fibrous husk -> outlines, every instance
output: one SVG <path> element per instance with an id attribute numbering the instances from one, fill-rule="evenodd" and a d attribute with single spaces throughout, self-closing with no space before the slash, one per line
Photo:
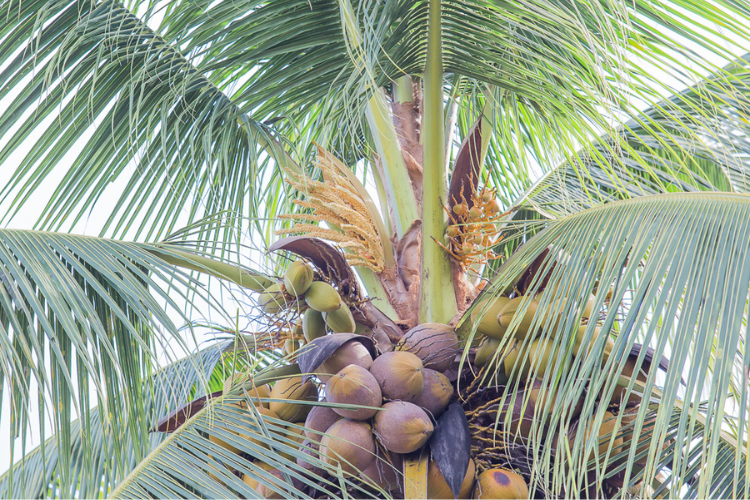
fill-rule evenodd
<path id="1" fill-rule="evenodd" d="M 454 392 L 454 389 L 448 377 L 439 372 L 429 369 L 424 369 L 424 388 L 414 402 L 418 406 L 424 409 L 436 419 L 447 407 L 450 402 Z"/>
<path id="2" fill-rule="evenodd" d="M 400 351 L 391 351 L 378 356 L 371 365 L 370 371 L 378 383 L 385 398 L 395 400 L 414 401 L 422 393 L 425 381 L 423 364 L 420 358 L 410 352 Z"/>
<path id="3" fill-rule="evenodd" d="M 525 499 L 529 498 L 529 492 L 527 483 L 522 476 L 508 469 L 494 468 L 486 471 L 479 475 L 474 494 L 474 499 Z"/>
<path id="4" fill-rule="evenodd" d="M 329 403 L 372 407 L 370 408 L 357 408 L 353 409 L 333 408 L 334 412 L 346 418 L 357 420 L 366 420 L 373 417 L 382 403 L 382 394 L 378 382 L 370 372 L 360 366 L 352 364 L 347 366 L 341 370 L 329 380 L 326 386 L 326 398 Z"/>
<path id="5" fill-rule="evenodd" d="M 379 439 L 385 448 L 394 453 L 410 453 L 422 447 L 430 437 L 434 429 L 433 425 L 425 411 L 412 403 L 401 401 L 394 401 L 384 404 L 382 408 L 374 417 L 374 429 Z"/>
<path id="6" fill-rule="evenodd" d="M 317 443 L 320 441 L 322 433 L 325 433 L 329 427 L 342 418 L 338 413 L 334 412 L 332 408 L 325 406 L 314 406 L 308 415 L 305 421 L 305 434 L 308 440 L 313 443 Z"/>
<path id="7" fill-rule="evenodd" d="M 312 267 L 302 260 L 298 260 L 291 263 L 287 269 L 284 276 L 284 284 L 287 293 L 294 296 L 299 296 L 305 294 L 305 293 L 313 282 L 314 273 Z"/>
<path id="8" fill-rule="evenodd" d="M 356 326 L 355 321 L 349 307 L 344 304 L 339 308 L 334 311 L 325 314 L 325 323 L 332 332 L 336 333 L 354 333 Z"/>
<path id="9" fill-rule="evenodd" d="M 447 325 L 438 323 L 424 323 L 413 328 L 406 333 L 400 343 L 396 346 L 397 350 L 412 352 L 422 360 L 424 367 L 442 372 L 448 369 L 458 353 L 458 338 L 454 330 Z"/>
<path id="10" fill-rule="evenodd" d="M 427 498 L 434 499 L 466 499 L 470 498 L 475 481 L 476 470 L 474 461 L 470 459 L 469 464 L 460 489 L 458 497 L 455 497 L 436 463 L 432 460 L 429 461 L 427 479 Z"/>
<path id="11" fill-rule="evenodd" d="M 270 403 L 270 410 L 276 413 L 280 419 L 290 422 L 298 422 L 304 420 L 312 407 L 310 404 L 295 404 L 287 401 L 317 401 L 318 397 L 317 388 L 311 381 L 307 381 L 303 385 L 301 376 L 297 376 L 279 380 L 274 384 L 269 398 L 287 400 L 283 402 L 275 401 Z"/>
<path id="12" fill-rule="evenodd" d="M 360 473 L 360 478 L 366 483 L 371 483 L 384 490 L 393 493 L 395 498 L 400 498 L 403 493 L 403 456 L 395 453 L 390 453 L 390 458 L 379 452 L 371 465 Z"/>
<path id="13" fill-rule="evenodd" d="M 319 452 L 320 459 L 330 465 L 335 466 L 340 466 L 343 471 L 352 474 L 357 474 L 371 465 L 375 455 L 375 442 L 370 425 L 364 422 L 342 419 L 331 426 L 321 441 Z"/>
<path id="14" fill-rule="evenodd" d="M 370 352 L 364 345 L 359 342 L 350 341 L 344 344 L 335 351 L 326 361 L 321 364 L 315 372 L 316 376 L 324 382 L 328 381 L 330 377 L 337 373 L 346 366 L 350 364 L 355 364 L 369 370 L 373 362 Z"/>
<path id="15" fill-rule="evenodd" d="M 330 284 L 320 281 L 316 281 L 311 284 L 305 294 L 305 300 L 308 306 L 320 312 L 331 312 L 336 310 L 343 305 L 339 294 Z"/>

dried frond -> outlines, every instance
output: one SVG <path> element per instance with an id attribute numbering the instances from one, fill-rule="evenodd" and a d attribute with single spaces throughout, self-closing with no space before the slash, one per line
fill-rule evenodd
<path id="1" fill-rule="evenodd" d="M 299 207 L 310 209 L 312 213 L 301 213 L 285 214 L 280 217 L 296 222 L 293 227 L 276 231 L 277 235 L 299 234 L 326 239 L 337 243 L 340 248 L 344 249 L 346 258 L 350 265 L 367 267 L 377 272 L 382 272 L 384 268 L 383 248 L 373 217 L 364 201 L 342 170 L 346 167 L 329 152 L 318 146 L 318 154 L 314 164 L 323 172 L 323 182 L 312 180 L 292 171 L 286 171 L 286 182 L 300 192 L 305 194 L 305 199 L 293 202 Z M 326 222 L 331 228 L 324 228 L 315 223 Z"/>

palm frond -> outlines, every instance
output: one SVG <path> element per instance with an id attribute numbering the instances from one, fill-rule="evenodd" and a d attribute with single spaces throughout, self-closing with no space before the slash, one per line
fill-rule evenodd
<path id="1" fill-rule="evenodd" d="M 148 450 L 141 447 L 148 432 L 145 408 L 148 392 L 142 388 L 142 381 L 154 371 L 158 355 L 172 360 L 176 353 L 189 351 L 196 338 L 184 310 L 197 305 L 207 311 L 218 310 L 211 294 L 202 289 L 201 284 L 153 254 L 158 252 L 171 254 L 168 248 L 63 234 L 0 229 L 0 332 L 0 381 L 11 397 L 11 405 L 2 408 L 3 416 L 11 421 L 11 438 L 20 436 L 24 441 L 32 426 L 31 412 L 49 416 L 53 429 L 45 429 L 46 418 L 39 419 L 39 432 L 43 437 L 56 433 L 61 474 L 60 488 L 67 492 L 73 485 L 71 463 L 72 418 L 79 416 L 83 433 L 90 433 L 91 421 L 89 406 L 96 399 L 105 411 L 101 413 L 102 424 L 112 433 L 116 446 L 110 451 L 116 454 L 132 445 L 135 458 L 139 461 Z M 173 324 L 176 319 L 189 327 L 182 330 Z"/>
<path id="2" fill-rule="evenodd" d="M 6 20 L 0 58 L 6 67 L 0 75 L 0 98 L 14 96 L 0 119 L 0 134 L 6 141 L 0 153 L 0 163 L 7 166 L 29 141 L 34 143 L 1 193 L 10 202 L 10 217 L 25 204 L 36 202 L 34 194 L 61 166 L 62 159 L 83 143 L 83 148 L 65 172 L 52 197 L 41 213 L 37 227 L 47 229 L 72 228 L 94 206 L 101 207 L 102 195 L 114 179 L 127 183 L 115 202 L 105 202 L 111 213 L 101 234 L 122 235 L 129 232 L 153 241 L 173 231 L 179 218 L 187 216 L 188 222 L 225 210 L 244 217 L 257 214 L 256 185 L 243 180 L 256 178 L 269 162 L 269 156 L 259 157 L 259 144 L 267 145 L 270 140 L 265 128 L 246 115 L 183 56 L 116 1 L 70 3 L 38 0 L 19 5 L 11 1 L 0 2 L 0 11 Z M 232 232 L 226 229 L 216 236 L 229 241 Z M 181 211 L 185 205 L 192 207 L 185 214 Z"/>
<path id="3" fill-rule="evenodd" d="M 648 409 L 656 410 L 650 452 L 640 476 L 647 484 L 666 483 L 672 495 L 705 497 L 732 490 L 740 498 L 750 494 L 744 471 L 748 453 L 747 418 L 748 414 L 747 353 L 745 345 L 745 326 L 747 322 L 747 295 L 750 288 L 750 250 L 746 243 L 750 228 L 750 196 L 724 193 L 682 193 L 643 197 L 601 205 L 558 220 L 547 221 L 545 229 L 521 247 L 495 275 L 489 293 L 511 292 L 518 277 L 543 251 L 550 249 L 526 295 L 532 296 L 546 282 L 530 331 L 540 330 L 539 342 L 548 342 L 552 353 L 546 372 L 535 357 L 529 375 L 540 378 L 543 388 L 539 399 L 547 402 L 535 408 L 535 428 L 529 448 L 535 485 L 548 485 L 555 494 L 577 495 L 591 472 L 605 478 L 608 470 L 603 456 L 595 468 L 585 459 L 598 445 L 596 438 L 575 438 L 567 452 L 550 454 L 550 447 L 540 448 L 545 436 L 565 435 L 577 419 L 571 410 L 581 400 L 581 418 L 601 422 L 615 392 L 624 388 L 624 399 L 637 394 L 643 395 L 635 431 L 641 433 Z M 513 370 L 529 359 L 523 353 L 533 339 L 530 335 L 516 345 L 521 351 Z M 579 324 L 586 325 L 581 340 L 584 354 L 572 356 Z M 629 359 L 634 363 L 634 374 L 643 369 L 647 376 L 639 380 L 624 373 Z M 582 305 L 593 299 L 593 316 L 582 323 Z M 555 303 L 560 307 L 560 316 L 542 313 Z M 658 360 L 668 358 L 662 374 L 650 360 Z M 634 441 L 626 443 L 631 458 L 640 444 Z M 514 321 L 505 337 L 509 338 L 520 323 Z M 660 451 L 665 443 L 677 449 L 667 453 Z M 496 361 L 507 344 L 507 340 L 497 349 Z M 636 342 L 646 347 L 634 351 Z M 544 411 L 551 416 L 545 426 Z M 595 327 L 605 334 L 595 336 Z M 544 399 L 544 393 L 558 396 Z M 626 483 L 636 476 L 625 476 Z"/>
<path id="4" fill-rule="evenodd" d="M 299 434 L 303 427 L 260 412 L 244 391 L 237 394 L 233 393 L 207 401 L 207 405 L 164 440 L 111 494 L 112 498 L 190 497 L 209 498 L 228 498 L 242 495 L 246 498 L 260 498 L 259 488 L 263 487 L 270 494 L 291 498 L 311 498 L 310 493 L 341 498 L 371 498 L 384 491 L 374 485 L 364 486 L 357 475 L 353 475 L 318 458 L 316 453 L 306 453 L 300 445 Z M 253 381 L 259 384 L 275 379 L 274 369 L 253 372 Z M 310 443 L 317 449 L 319 438 Z"/>
<path id="5" fill-rule="evenodd" d="M 617 136 L 604 139 L 547 174 L 528 193 L 516 200 L 517 205 L 527 200 L 543 214 L 554 217 L 561 216 L 608 201 L 667 192 L 686 191 L 718 191 L 749 192 L 747 157 L 750 152 L 747 142 L 750 86 L 750 56 L 746 55 L 692 87 L 653 106 L 623 125 Z"/>
<path id="6" fill-rule="evenodd" d="M 55 436 L 46 440 L 44 444 L 29 452 L 0 478 L 0 494 L 4 498 L 73 498 L 77 496 L 84 498 L 94 498 L 107 491 L 138 464 L 132 442 L 120 443 L 102 420 L 101 411 L 108 411 L 104 405 L 90 409 L 86 421 L 79 419 L 71 423 L 70 440 L 71 449 L 69 490 L 63 489 L 63 473 Z M 193 398 L 205 395 L 206 383 L 215 371 L 227 342 L 214 344 L 155 373 L 150 381 L 144 384 L 145 403 L 144 412 L 148 419 L 149 429 L 172 409 L 188 402 Z M 165 438 L 161 433 L 152 433 L 139 445 L 149 452 Z M 134 425 L 126 420 L 125 425 Z"/>

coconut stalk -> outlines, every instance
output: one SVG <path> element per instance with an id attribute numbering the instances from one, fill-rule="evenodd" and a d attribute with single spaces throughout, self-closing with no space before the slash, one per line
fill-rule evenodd
<path id="1" fill-rule="evenodd" d="M 424 147 L 422 220 L 423 224 L 422 245 L 421 280 L 419 315 L 419 323 L 437 322 L 449 323 L 458 310 L 453 290 L 450 262 L 446 254 L 436 241 L 443 241 L 448 221 L 442 205 L 447 201 L 448 178 L 445 163 L 444 110 L 443 95 L 443 76 L 441 34 L 441 3 L 437 0 L 431 0 L 429 4 L 429 13 L 427 55 L 424 76 L 424 113 L 422 138 Z"/>

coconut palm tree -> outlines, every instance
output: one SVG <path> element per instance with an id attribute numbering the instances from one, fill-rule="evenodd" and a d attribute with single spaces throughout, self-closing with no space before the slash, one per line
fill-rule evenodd
<path id="1" fill-rule="evenodd" d="M 0 479 L 3 497 L 409 497 L 520 494 L 581 497 L 748 497 L 748 354 L 745 341 L 750 275 L 749 62 L 742 49 L 750 40 L 750 3 L 725 0 L 550 1 L 427 0 L 423 2 L 327 0 L 117 2 L 109 1 L 0 0 L 0 161 L 8 180 L 2 190 L 4 226 L 29 209 L 39 214 L 33 228 L 0 230 L 0 387 L 4 396 L 0 417 L 22 452 L 9 451 L 12 466 Z M 301 446 L 305 415 L 314 407 L 354 411 L 358 405 L 322 400 L 326 358 L 353 344 L 371 361 L 393 350 L 417 353 L 420 378 L 435 364 L 410 343 L 417 330 L 433 345 L 447 331 L 459 341 L 436 352 L 448 355 L 449 400 L 423 419 L 426 437 L 409 455 L 394 450 L 375 416 L 373 447 L 338 456 L 334 431 L 307 434 L 309 447 Z M 105 216 L 96 236 L 76 235 L 92 214 Z M 519 490 L 496 489 L 496 470 Z"/>

